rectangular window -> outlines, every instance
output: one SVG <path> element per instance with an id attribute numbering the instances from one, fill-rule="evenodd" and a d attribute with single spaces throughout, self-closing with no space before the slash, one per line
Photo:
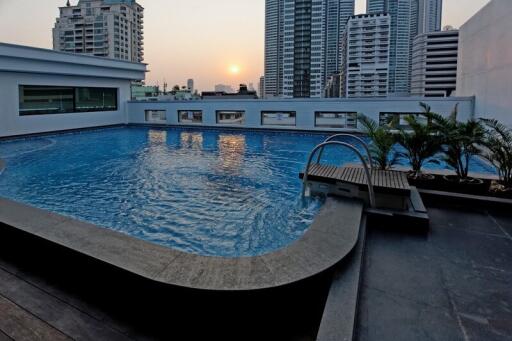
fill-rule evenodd
<path id="1" fill-rule="evenodd" d="M 325 128 L 344 128 L 357 129 L 357 112 L 315 112 L 315 126 Z"/>
<path id="2" fill-rule="evenodd" d="M 410 126 L 404 118 L 411 115 L 418 117 L 420 122 L 427 123 L 427 117 L 422 116 L 418 113 L 404 112 L 381 112 L 379 115 L 379 123 L 381 126 L 386 125 L 391 125 L 394 129 L 399 127 L 406 128 Z"/>
<path id="3" fill-rule="evenodd" d="M 261 124 L 264 125 L 287 126 L 296 126 L 296 112 L 290 111 L 265 111 L 261 113 Z"/>
<path id="4" fill-rule="evenodd" d="M 202 123 L 203 119 L 203 115 L 202 111 L 198 110 L 179 110 L 178 113 L 178 119 L 179 123 L 190 124 L 195 124 Z"/>
<path id="5" fill-rule="evenodd" d="M 243 111 L 216 111 L 216 114 L 217 124 L 234 125 L 240 125 L 244 124 L 245 120 L 245 112 Z"/>
<path id="6" fill-rule="evenodd" d="M 155 123 L 166 123 L 166 111 L 164 110 L 145 110 L 145 120 L 146 122 Z"/>
<path id="7" fill-rule="evenodd" d="M 28 115 L 57 114 L 67 113 L 86 112 L 117 111 L 117 88 L 91 88 L 79 87 L 39 86 L 19 85 L 19 115 L 23 116 Z"/>

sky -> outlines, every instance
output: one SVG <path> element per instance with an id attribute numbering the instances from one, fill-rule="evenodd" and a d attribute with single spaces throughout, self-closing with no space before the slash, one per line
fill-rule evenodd
<path id="1" fill-rule="evenodd" d="M 145 62 L 149 64 L 149 72 L 145 83 L 163 85 L 164 81 L 171 87 L 176 84 L 185 86 L 187 79 L 192 78 L 199 90 L 213 90 L 214 84 L 227 84 L 237 88 L 239 83 L 252 84 L 257 88 L 260 77 L 263 73 L 264 49 L 264 0 L 137 0 L 145 9 L 144 33 L 145 41 Z M 52 28 L 58 13 L 58 6 L 65 6 L 66 0 L 0 0 L 0 42 L 19 44 L 52 49 Z M 459 27 L 491 0 L 444 0 L 443 26 L 448 25 Z M 356 0 L 356 13 L 364 13 L 366 0 Z M 74 5 L 78 0 L 70 0 Z"/>

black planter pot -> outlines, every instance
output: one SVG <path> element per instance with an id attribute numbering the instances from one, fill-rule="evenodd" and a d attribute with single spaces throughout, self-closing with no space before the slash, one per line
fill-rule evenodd
<path id="1" fill-rule="evenodd" d="M 418 188 L 425 189 L 436 189 L 436 178 L 434 175 L 430 174 L 422 174 L 418 176 L 416 176 L 409 172 L 408 177 L 409 183 L 414 186 Z"/>
<path id="2" fill-rule="evenodd" d="M 489 188 L 489 183 L 481 179 L 468 177 L 464 180 L 455 175 L 444 175 L 443 178 L 446 185 L 446 190 L 454 192 L 477 195 L 484 195 L 488 194 Z"/>

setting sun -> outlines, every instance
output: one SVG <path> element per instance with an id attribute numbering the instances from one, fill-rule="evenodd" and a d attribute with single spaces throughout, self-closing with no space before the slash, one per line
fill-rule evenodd
<path id="1" fill-rule="evenodd" d="M 233 75 L 235 75 L 239 74 L 241 70 L 239 66 L 237 65 L 231 65 L 229 68 L 229 73 Z"/>

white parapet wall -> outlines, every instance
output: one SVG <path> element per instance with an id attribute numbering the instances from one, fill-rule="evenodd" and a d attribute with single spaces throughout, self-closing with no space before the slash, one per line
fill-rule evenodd
<path id="1" fill-rule="evenodd" d="M 512 127 L 512 0 L 492 0 L 481 10 L 460 28 L 459 54 L 457 84 L 457 96 L 476 96 L 475 113 L 477 117 L 495 118 Z"/>
<path id="2" fill-rule="evenodd" d="M 197 126 L 218 127 L 284 129 L 291 130 L 342 131 L 356 131 L 353 127 L 339 128 L 320 126 L 325 119 L 317 118 L 317 113 L 351 113 L 364 114 L 378 121 L 383 115 L 397 113 L 402 114 L 421 113 L 420 102 L 424 102 L 431 106 L 432 111 L 445 115 L 449 115 L 457 104 L 458 106 L 459 118 L 463 120 L 473 117 L 474 97 L 430 98 L 407 97 L 408 98 L 360 99 L 300 99 L 278 100 L 236 100 L 147 102 L 132 101 L 128 103 L 128 121 L 135 124 L 156 123 L 171 125 L 191 125 L 190 120 L 181 123 L 178 117 L 180 111 L 201 112 L 202 121 L 192 124 Z M 244 112 L 243 120 L 219 122 L 217 114 L 221 112 Z M 276 118 L 271 116 L 266 121 L 262 118 L 263 113 L 285 113 Z M 291 119 L 285 115 L 290 112 L 295 113 L 295 120 Z"/>
<path id="3" fill-rule="evenodd" d="M 87 56 L 70 54 L 23 46 L 0 43 L 0 137 L 39 133 L 128 123 L 127 104 L 131 97 L 130 88 L 131 81 L 145 78 L 146 64 L 134 63 Z M 97 100 L 99 95 L 93 93 L 101 89 L 107 89 L 116 94 L 115 105 L 103 111 L 97 109 Z M 67 91 L 67 98 L 59 98 L 57 91 Z M 80 108 L 76 108 L 77 101 L 73 98 L 81 97 Z M 52 107 L 56 110 L 46 110 L 42 109 Z M 26 110 L 23 106 L 31 108 L 31 112 Z M 29 88 L 25 94 L 24 88 Z"/>

